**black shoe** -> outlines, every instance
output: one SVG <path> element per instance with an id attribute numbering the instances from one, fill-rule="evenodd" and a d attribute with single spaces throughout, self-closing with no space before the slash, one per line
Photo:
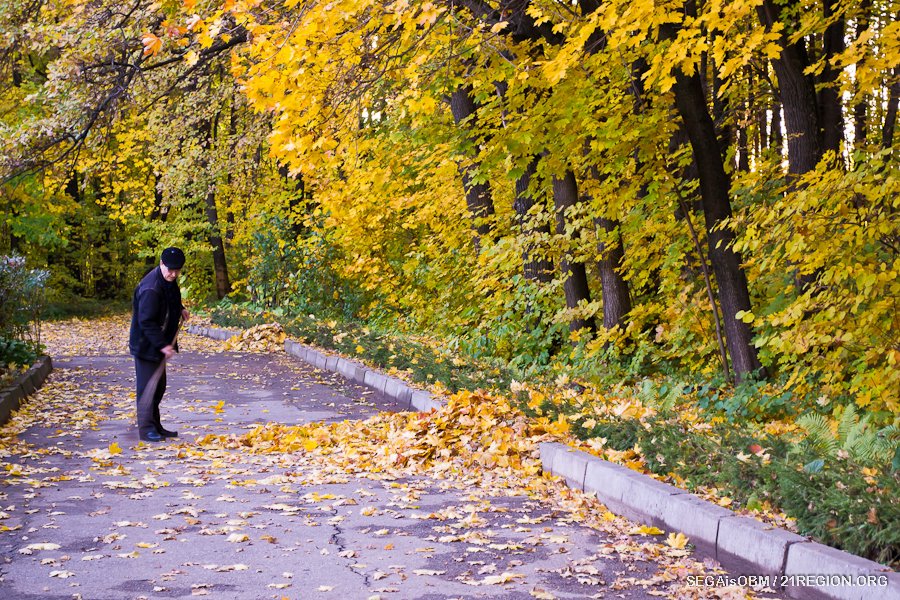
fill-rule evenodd
<path id="1" fill-rule="evenodd" d="M 147 433 L 140 435 L 140 439 L 143 441 L 158 442 L 164 440 L 163 436 L 159 433 L 155 431 L 151 431 Z"/>
<path id="2" fill-rule="evenodd" d="M 178 438 L 178 431 L 171 431 L 161 427 L 158 429 L 158 433 L 164 438 Z"/>

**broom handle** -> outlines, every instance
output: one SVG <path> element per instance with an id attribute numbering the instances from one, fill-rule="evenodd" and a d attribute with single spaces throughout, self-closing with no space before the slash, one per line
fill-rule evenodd
<path id="1" fill-rule="evenodd" d="M 138 403 L 140 404 L 147 402 L 154 395 L 164 370 L 167 359 L 164 355 L 163 359 L 160 363 L 149 380 Z M 182 321 L 180 317 L 177 329 L 171 345 L 175 346 L 180 330 Z"/>

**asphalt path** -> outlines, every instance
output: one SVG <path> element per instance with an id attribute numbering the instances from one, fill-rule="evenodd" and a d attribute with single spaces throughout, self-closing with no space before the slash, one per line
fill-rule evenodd
<path id="1" fill-rule="evenodd" d="M 262 598 L 419 599 L 484 598 L 638 598 L 709 595 L 710 590 L 669 586 L 675 570 L 662 571 L 650 552 L 633 552 L 639 537 L 624 551 L 622 537 L 584 525 L 562 506 L 567 493 L 561 485 L 558 499 L 539 498 L 524 490 L 495 484 L 485 489 L 466 479 L 434 478 L 427 473 L 399 478 L 386 473 L 349 474 L 331 465 L 282 455 L 247 457 L 240 452 L 205 452 L 195 442 L 207 434 L 244 433 L 265 422 L 294 424 L 362 419 L 396 407 L 363 388 L 279 354 L 208 352 L 186 335 L 183 352 L 170 363 L 162 416 L 165 427 L 180 431 L 179 438 L 155 444 L 139 443 L 134 422 L 133 362 L 126 354 L 73 355 L 55 358 L 55 372 L 27 409 L 2 431 L 0 495 L 0 598 L 21 600 L 183 598 L 199 596 L 254 600 Z M 718 590 L 719 596 L 744 597 L 742 589 Z"/>

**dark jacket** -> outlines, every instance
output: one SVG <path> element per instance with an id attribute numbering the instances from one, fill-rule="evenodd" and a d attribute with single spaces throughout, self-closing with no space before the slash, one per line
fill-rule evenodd
<path id="1" fill-rule="evenodd" d="M 160 268 L 156 267 L 145 276 L 135 289 L 133 300 L 133 312 L 130 333 L 129 346 L 131 354 L 140 359 L 159 362 L 163 359 L 162 348 L 173 343 L 179 324 L 183 308 L 180 289 L 177 282 L 168 282 L 163 278 Z"/>

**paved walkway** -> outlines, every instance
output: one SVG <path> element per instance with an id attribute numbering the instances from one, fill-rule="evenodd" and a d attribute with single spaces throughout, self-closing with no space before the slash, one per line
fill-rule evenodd
<path id="1" fill-rule="evenodd" d="M 464 478 L 395 477 L 387 473 L 348 474 L 333 464 L 298 454 L 248 456 L 239 449 L 207 451 L 195 442 L 206 434 L 241 433 L 268 421 L 291 424 L 365 418 L 391 406 L 365 389 L 320 373 L 282 354 L 204 353 L 204 343 L 185 335 L 182 352 L 169 367 L 169 389 L 162 405 L 163 424 L 182 433 L 177 440 L 140 445 L 134 422 L 133 363 L 126 354 L 58 357 L 50 381 L 22 414 L 0 433 L 0 466 L 6 474 L 0 481 L 0 598 L 110 600 L 204 596 L 253 600 L 262 598 L 417 599 L 484 598 L 626 598 L 719 596 L 744 597 L 743 589 L 715 590 L 684 585 L 685 574 L 703 572 L 688 558 L 659 566 L 662 551 L 654 538 L 584 526 L 566 504 L 576 504 L 562 485 L 552 503 L 513 485 L 480 488 Z"/>

